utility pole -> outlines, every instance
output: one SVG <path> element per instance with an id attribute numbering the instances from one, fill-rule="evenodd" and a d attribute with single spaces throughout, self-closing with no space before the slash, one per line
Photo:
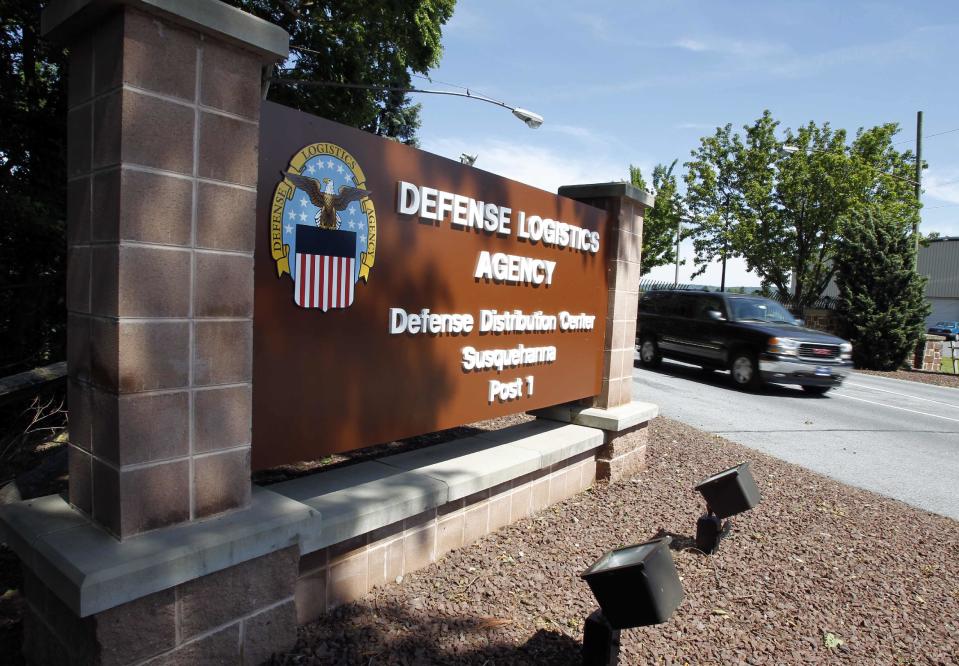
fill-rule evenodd
<path id="1" fill-rule="evenodd" d="M 922 150 L 922 139 L 923 113 L 920 109 L 917 113 L 916 138 L 916 155 L 915 178 L 915 194 L 917 202 L 917 207 L 920 202 L 921 192 Z M 918 210 L 914 222 L 913 228 L 914 244 L 914 269 L 918 269 L 919 233 L 918 229 L 920 212 Z"/>

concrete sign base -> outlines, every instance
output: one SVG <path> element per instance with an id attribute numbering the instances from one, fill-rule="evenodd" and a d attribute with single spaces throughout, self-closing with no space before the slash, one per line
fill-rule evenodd
<path id="1" fill-rule="evenodd" d="M 139 663 L 157 657 L 198 660 L 216 658 L 256 663 L 293 646 L 296 624 L 311 621 L 338 605 L 361 598 L 372 588 L 429 565 L 445 554 L 593 486 L 610 447 L 609 431 L 539 418 L 520 425 L 252 490 L 251 507 L 206 521 L 161 529 L 119 543 L 56 495 L 0 508 L 0 536 L 23 561 L 26 581 L 25 654 L 39 663 Z M 618 422 L 627 433 L 644 432 L 648 421 L 635 422 L 634 415 L 653 418 L 657 411 L 646 404 L 626 405 L 602 423 L 611 427 Z M 641 470 L 642 456 L 631 457 L 630 474 Z M 645 442 L 628 452 L 645 450 Z M 589 418 L 604 418 L 591 409 Z"/>

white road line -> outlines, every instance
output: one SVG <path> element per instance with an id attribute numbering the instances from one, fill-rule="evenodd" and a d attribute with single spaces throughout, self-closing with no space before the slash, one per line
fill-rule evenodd
<path id="1" fill-rule="evenodd" d="M 925 398 L 874 387 L 866 385 L 846 382 L 842 386 L 853 386 L 870 390 L 878 391 L 922 401 L 930 402 L 940 404 L 959 409 L 959 404 L 955 404 L 937 400 Z"/>
<path id="2" fill-rule="evenodd" d="M 836 394 L 836 397 L 841 397 L 851 399 L 876 405 L 904 411 L 927 416 L 951 421 L 955 422 L 959 422 L 959 418 L 953 418 L 935 414 L 928 413 L 878 402 L 855 397 L 845 394 Z"/>

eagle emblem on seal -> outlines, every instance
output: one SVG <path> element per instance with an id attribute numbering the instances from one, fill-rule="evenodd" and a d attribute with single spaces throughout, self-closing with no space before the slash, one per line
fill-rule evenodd
<path id="1" fill-rule="evenodd" d="M 340 186 L 338 194 L 333 192 L 333 179 L 324 177 L 322 184 L 318 179 L 289 172 L 281 173 L 297 187 L 306 193 L 313 205 L 319 208 L 315 215 L 316 226 L 323 229 L 340 229 L 340 220 L 337 213 L 344 210 L 352 203 L 370 195 L 371 191 L 346 185 Z"/>
<path id="2" fill-rule="evenodd" d="M 300 308 L 323 311 L 347 309 L 353 304 L 359 283 L 368 283 L 375 258 L 377 230 L 375 209 L 365 175 L 354 157 L 342 147 L 331 143 L 316 143 L 305 146 L 294 155 L 285 169 L 278 170 L 281 177 L 274 193 L 271 208 L 270 240 L 272 257 L 276 264 L 278 278 L 288 275 L 292 280 L 294 304 Z"/>

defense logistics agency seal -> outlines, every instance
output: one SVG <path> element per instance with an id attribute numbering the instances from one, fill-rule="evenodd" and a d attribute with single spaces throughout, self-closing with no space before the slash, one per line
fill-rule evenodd
<path id="1" fill-rule="evenodd" d="M 295 153 L 274 193 L 271 210 L 271 251 L 280 279 L 285 273 L 291 276 L 294 286 L 294 302 L 302 308 L 327 310 L 348 308 L 353 302 L 355 285 L 362 279 L 366 284 L 375 259 L 376 239 L 376 215 L 363 172 L 354 158 L 342 148 L 330 143 L 314 143 Z"/>

